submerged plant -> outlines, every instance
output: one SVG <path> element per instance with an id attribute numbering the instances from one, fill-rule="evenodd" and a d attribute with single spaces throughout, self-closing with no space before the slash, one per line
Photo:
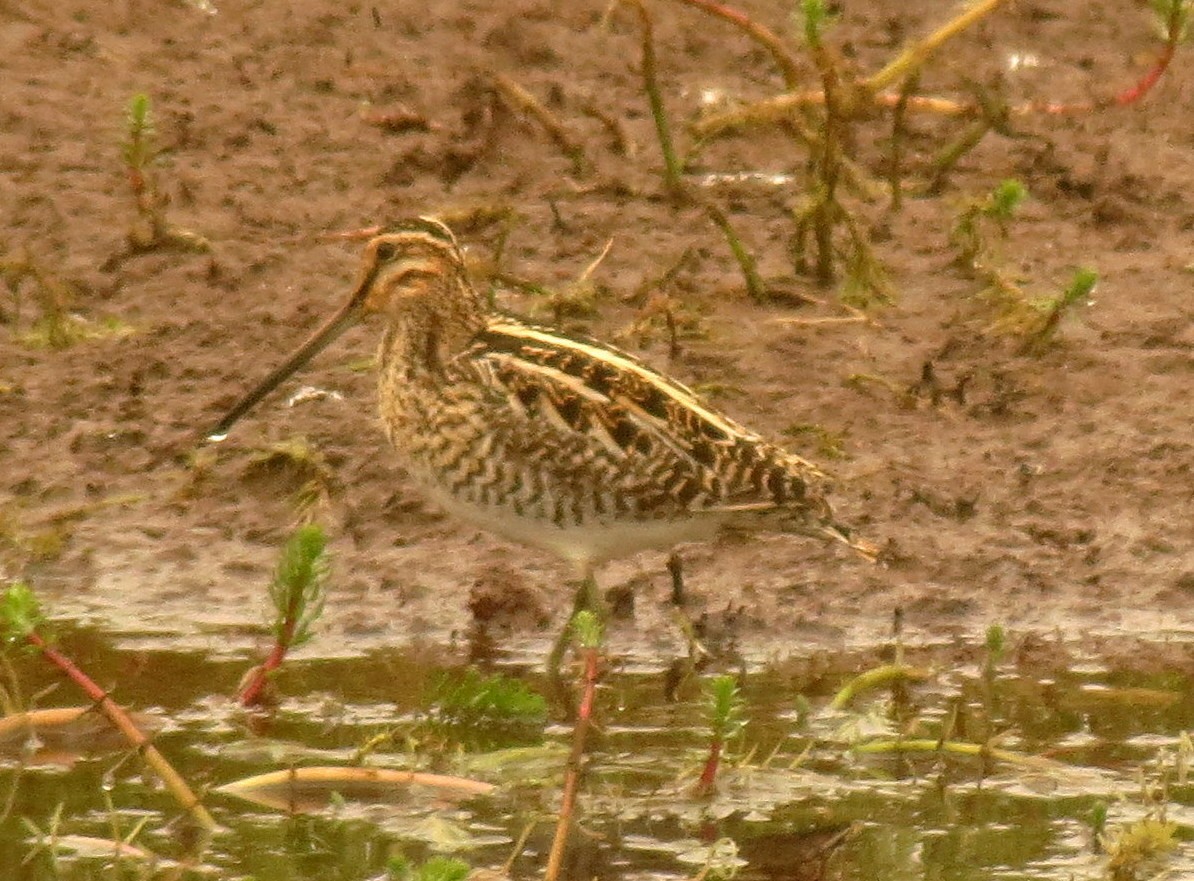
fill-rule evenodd
<path id="1" fill-rule="evenodd" d="M 547 704 L 543 696 L 532 690 L 522 680 L 497 673 L 485 676 L 470 668 L 459 674 L 446 674 L 433 688 L 433 719 L 437 724 L 464 730 L 474 730 L 491 736 L 495 731 L 507 732 L 531 729 L 540 731 L 547 721 Z"/>
<path id="2" fill-rule="evenodd" d="M 1161 817 L 1147 816 L 1102 837 L 1102 845 L 1108 856 L 1107 870 L 1110 881 L 1137 881 L 1148 878 L 1161 877 L 1166 863 L 1178 847 L 1178 825 Z"/>
<path id="3" fill-rule="evenodd" d="M 435 856 L 416 866 L 409 862 L 405 857 L 399 855 L 390 858 L 387 864 L 387 877 L 392 881 L 463 881 L 469 876 L 471 868 L 467 863 L 453 858 Z"/>
<path id="4" fill-rule="evenodd" d="M 189 786 L 124 709 L 113 700 L 108 693 L 61 651 L 52 645 L 45 633 L 46 620 L 36 596 L 28 585 L 17 581 L 0 596 L 0 640 L 7 644 L 32 648 L 83 692 L 116 729 L 120 731 L 182 807 L 204 832 L 211 833 L 216 827 L 215 821 Z"/>

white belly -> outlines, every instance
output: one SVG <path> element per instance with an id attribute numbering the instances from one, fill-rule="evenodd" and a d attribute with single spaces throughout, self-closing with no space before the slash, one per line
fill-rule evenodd
<path id="1" fill-rule="evenodd" d="M 559 526 L 549 520 L 515 515 L 509 508 L 477 506 L 454 497 L 433 486 L 421 486 L 425 495 L 452 516 L 511 541 L 548 551 L 571 563 L 580 575 L 587 575 L 593 567 L 607 561 L 650 549 L 666 549 L 683 542 L 711 539 L 718 530 L 720 519 L 712 516 L 679 520 L 607 521 L 597 518 L 582 525 Z"/>

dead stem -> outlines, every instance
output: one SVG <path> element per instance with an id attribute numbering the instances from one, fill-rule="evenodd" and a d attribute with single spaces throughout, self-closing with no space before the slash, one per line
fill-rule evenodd
<path id="1" fill-rule="evenodd" d="M 722 231 L 743 275 L 748 295 L 757 302 L 766 300 L 766 286 L 758 272 L 755 258 L 745 247 L 737 235 L 724 212 L 710 201 L 704 201 L 702 206 L 710 218 Z"/>
<path id="2" fill-rule="evenodd" d="M 567 765 L 561 807 L 543 881 L 557 881 L 560 875 L 568 837 L 572 824 L 581 773 L 587 733 L 591 726 L 596 687 L 600 672 L 600 648 L 596 645 L 586 645 L 581 651 L 583 662 L 582 696 L 573 733 L 573 741 Z"/>
<path id="3" fill-rule="evenodd" d="M 641 72 L 664 161 L 664 187 L 670 194 L 678 195 L 682 189 L 681 180 L 682 166 L 675 152 L 662 95 L 658 85 L 652 18 L 643 0 L 620 0 L 635 7 L 639 17 L 642 32 L 641 41 Z"/>
<path id="4" fill-rule="evenodd" d="M 928 35 L 904 49 L 899 56 L 877 73 L 862 81 L 862 85 L 873 94 L 916 73 L 935 52 L 950 39 L 973 25 L 1002 5 L 1007 0 L 981 0 Z"/>
<path id="5" fill-rule="evenodd" d="M 551 139 L 573 163 L 573 172 L 578 175 L 582 175 L 588 170 L 589 165 L 582 145 L 564 124 L 530 92 L 505 74 L 493 73 L 490 78 L 497 92 L 514 110 L 526 112 L 540 124 Z"/>
<path id="6" fill-rule="evenodd" d="M 733 24 L 762 46 L 772 57 L 780 71 L 788 90 L 795 90 L 802 78 L 799 65 L 794 56 L 774 33 L 766 27 L 754 21 L 745 13 L 712 0 L 679 0 L 679 1 Z"/>
<path id="7" fill-rule="evenodd" d="M 25 634 L 26 640 L 82 690 L 86 693 L 99 709 L 136 749 L 183 808 L 208 832 L 214 831 L 218 825 L 186 782 L 120 706 L 100 687 L 68 658 L 51 646 L 36 632 L 30 631 Z"/>
<path id="8" fill-rule="evenodd" d="M 896 107 L 902 103 L 909 110 L 944 116 L 980 116 L 985 112 L 980 103 L 935 96 L 910 96 L 881 90 L 918 70 L 943 43 L 997 8 L 1005 0 L 983 0 L 906 50 L 878 73 L 859 81 L 860 91 L 875 107 Z M 1095 112 L 1112 107 L 1128 106 L 1140 100 L 1153 88 L 1170 66 L 1181 38 L 1182 4 L 1174 3 L 1166 22 L 1166 41 L 1153 66 L 1135 84 L 1106 99 L 1073 103 L 1028 101 L 1010 107 L 1007 115 L 1015 117 L 1039 114 L 1072 115 Z M 751 103 L 698 121 L 691 128 L 693 135 L 702 140 L 713 138 L 746 126 L 775 125 L 787 122 L 799 108 L 824 104 L 826 100 L 825 91 L 819 89 L 788 93 Z"/>

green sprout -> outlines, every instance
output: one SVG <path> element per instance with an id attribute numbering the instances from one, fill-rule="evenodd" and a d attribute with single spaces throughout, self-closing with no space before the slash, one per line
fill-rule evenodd
<path id="1" fill-rule="evenodd" d="M 24 642 L 30 634 L 35 633 L 45 621 L 35 594 L 26 583 L 18 581 L 10 585 L 0 598 L 0 634 L 7 643 Z"/>
<path id="2" fill-rule="evenodd" d="M 709 752 L 703 770 L 695 788 L 696 794 L 706 794 L 712 790 L 726 744 L 745 728 L 744 703 L 735 675 L 721 675 L 709 681 L 706 686 L 707 715 L 710 734 Z"/>
<path id="3" fill-rule="evenodd" d="M 254 706 L 265 701 L 266 688 L 272 675 L 281 665 L 287 653 L 310 639 L 313 625 L 323 611 L 329 567 L 326 551 L 326 537 L 321 527 L 315 524 L 302 526 L 294 532 L 283 549 L 269 592 L 275 611 L 273 627 L 274 645 L 264 662 L 246 675 L 239 697 L 242 706 Z"/>
<path id="4" fill-rule="evenodd" d="M 312 626 L 323 610 L 329 566 L 326 551 L 327 538 L 321 527 L 316 524 L 300 526 L 290 538 L 284 548 L 269 591 L 276 611 L 273 629 L 276 640 L 286 639 L 290 647 L 300 646 L 310 639 Z"/>
<path id="5" fill-rule="evenodd" d="M 143 172 L 157 159 L 159 152 L 155 144 L 155 129 L 149 96 L 143 93 L 137 93 L 129 101 L 126 116 L 126 140 L 122 145 L 122 156 L 130 172 Z"/>
<path id="6" fill-rule="evenodd" d="M 958 250 L 957 264 L 969 268 L 976 268 L 990 248 L 986 241 L 988 225 L 993 225 L 1002 237 L 1007 238 L 1009 227 L 1019 208 L 1028 197 L 1028 192 L 1025 186 L 1017 180 L 1007 178 L 985 197 L 970 201 L 958 216 L 950 233 L 950 241 Z"/>
<path id="7" fill-rule="evenodd" d="M 1005 633 L 1003 627 L 996 622 L 988 627 L 985 641 L 986 655 L 983 667 L 984 676 L 988 679 L 994 677 L 996 670 L 1002 658 L 1005 648 Z"/>
<path id="8" fill-rule="evenodd" d="M 824 33 L 832 23 L 833 17 L 825 0 L 802 0 L 799 11 L 798 18 L 805 40 L 812 46 L 820 45 Z"/>

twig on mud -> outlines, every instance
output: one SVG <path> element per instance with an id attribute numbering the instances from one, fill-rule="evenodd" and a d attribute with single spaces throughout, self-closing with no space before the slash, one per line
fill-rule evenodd
<path id="1" fill-rule="evenodd" d="M 722 232 L 742 272 L 748 295 L 757 302 L 766 300 L 767 288 L 758 272 L 755 258 L 745 247 L 733 228 L 724 212 L 710 201 L 703 201 L 702 206 L 712 221 Z"/>
<path id="2" fill-rule="evenodd" d="M 874 75 L 863 80 L 861 84 L 873 94 L 912 75 L 921 69 L 928 59 L 949 40 L 981 20 L 1003 4 L 1007 0 L 980 0 L 926 36 L 907 47 L 895 59 Z"/>
<path id="3" fill-rule="evenodd" d="M 963 101 L 935 96 L 906 95 L 880 90 L 915 73 L 942 44 L 996 9 L 1006 0 L 982 0 L 908 48 L 882 70 L 858 82 L 858 93 L 876 107 L 895 107 L 902 103 L 907 110 L 946 116 L 981 116 L 985 112 L 981 102 Z M 1154 64 L 1136 83 L 1106 99 L 1072 103 L 1029 101 L 1009 107 L 1008 117 L 1019 117 L 1040 114 L 1064 115 L 1095 112 L 1112 107 L 1124 107 L 1139 101 L 1153 88 L 1170 66 L 1178 45 L 1184 38 L 1190 15 L 1190 0 L 1166 0 L 1162 15 L 1166 40 Z M 744 126 L 784 124 L 799 108 L 824 104 L 827 97 L 822 89 L 784 93 L 696 121 L 691 128 L 693 134 L 702 140 L 716 137 Z"/>
<path id="4" fill-rule="evenodd" d="M 579 645 L 583 667 L 581 684 L 582 692 L 573 733 L 573 741 L 566 768 L 564 789 L 560 811 L 543 881 L 557 881 L 561 871 L 568 837 L 571 829 L 582 768 L 586 737 L 592 721 L 596 687 L 601 671 L 601 656 L 602 628 L 596 616 L 591 611 L 580 611 L 574 617 L 571 625 Z"/>
<path id="5" fill-rule="evenodd" d="M 657 78 L 652 18 L 643 0 L 621 0 L 635 7 L 639 17 L 641 28 L 641 70 L 644 88 L 647 95 L 664 161 L 664 187 L 671 195 L 679 195 L 681 188 L 681 178 L 682 166 L 675 152 L 668 120 Z"/>
<path id="6" fill-rule="evenodd" d="M 589 164 L 582 145 L 563 122 L 530 92 L 507 75 L 495 72 L 491 74 L 491 81 L 497 93 L 513 110 L 526 112 L 540 124 L 551 139 L 573 163 L 573 172 L 578 175 L 582 175 L 587 171 Z"/>
<path id="7" fill-rule="evenodd" d="M 733 24 L 762 46 L 771 56 L 780 70 L 786 86 L 789 90 L 796 90 L 802 78 L 799 65 L 795 57 L 770 28 L 756 22 L 743 12 L 712 0 L 679 0 L 679 1 Z"/>
<path id="8" fill-rule="evenodd" d="M 210 834 L 218 825 L 186 782 L 126 713 L 110 696 L 67 657 L 56 649 L 38 632 L 44 620 L 35 595 L 27 585 L 18 583 L 10 586 L 0 599 L 0 630 L 6 641 L 24 643 L 34 648 L 87 695 L 108 720 L 120 731 L 162 781 L 177 801 L 204 830 Z"/>

